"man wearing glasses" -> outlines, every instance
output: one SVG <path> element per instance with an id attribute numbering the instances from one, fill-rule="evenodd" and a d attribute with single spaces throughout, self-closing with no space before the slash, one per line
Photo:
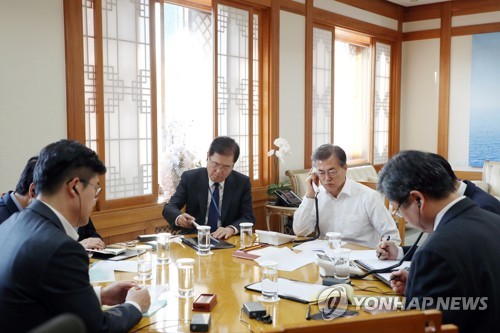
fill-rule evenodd
<path id="1" fill-rule="evenodd" d="M 6 220 L 12 215 L 26 208 L 32 199 L 36 197 L 35 192 L 35 186 L 33 182 L 33 174 L 35 165 L 38 159 L 38 156 L 34 156 L 29 159 L 24 168 L 14 191 L 10 191 L 4 194 L 0 199 L 0 224 Z M 78 240 L 83 247 L 87 249 L 103 249 L 106 245 L 97 231 L 90 218 L 88 224 L 75 228 L 78 233 Z M 100 186 L 96 191 L 96 196 L 98 196 L 101 190 Z"/>
<path id="2" fill-rule="evenodd" d="M 347 166 L 346 161 L 346 154 L 341 147 L 330 144 L 325 144 L 316 149 L 312 156 L 312 160 L 314 168 L 306 180 L 306 193 L 304 199 L 294 215 L 293 228 L 295 234 L 301 236 L 310 235 L 315 229 L 317 220 L 319 224 L 320 237 L 324 237 L 327 231 L 340 232 L 344 241 L 369 247 L 375 249 L 381 238 L 389 239 L 397 245 L 401 242 L 395 222 L 386 208 L 380 194 L 366 186 L 351 180 L 346 177 Z M 318 216 L 316 216 L 315 199 L 317 199 Z"/>
<path id="3" fill-rule="evenodd" d="M 143 312 L 149 309 L 150 301 L 148 289 L 139 287 L 133 282 L 115 282 L 105 287 L 94 289 L 89 280 L 89 258 L 85 250 L 77 241 L 78 235 L 74 228 L 86 225 L 100 193 L 99 176 L 105 174 L 106 168 L 95 152 L 80 143 L 70 140 L 61 140 L 45 147 L 40 153 L 34 169 L 34 180 L 37 196 L 25 209 L 13 215 L 0 225 L 0 250 L 2 254 L 0 262 L 0 326 L 4 332 L 27 332 L 57 316 L 66 313 L 74 314 L 82 320 L 88 332 L 126 332 L 141 320 Z M 101 310 L 102 305 L 114 306 L 105 311 Z"/>
<path id="4" fill-rule="evenodd" d="M 394 156 L 384 167 L 379 175 L 378 190 L 386 196 L 390 202 L 408 222 L 430 235 L 414 254 L 409 271 L 394 272 L 390 282 L 393 290 L 399 294 L 405 294 L 405 309 L 431 309 L 436 308 L 443 311 L 443 322 L 456 324 L 461 332 L 497 332 L 500 325 L 500 294 L 498 284 L 500 280 L 500 268 L 497 255 L 500 251 L 500 216 L 480 208 L 470 199 L 458 193 L 454 182 L 440 162 L 431 154 L 418 151 L 403 151 Z"/>
<path id="5" fill-rule="evenodd" d="M 252 206 L 251 186 L 249 178 L 233 169 L 234 165 L 238 159 L 240 153 L 238 144 L 231 137 L 221 136 L 214 139 L 209 148 L 207 155 L 207 167 L 187 171 L 182 174 L 180 182 L 169 202 L 164 206 L 163 215 L 173 228 L 177 229 L 181 228 L 183 233 L 195 232 L 194 224 L 211 226 L 212 235 L 216 238 L 228 238 L 233 235 L 239 233 L 239 223 L 244 222 L 255 222 Z M 185 206 L 185 212 L 180 211 Z"/>

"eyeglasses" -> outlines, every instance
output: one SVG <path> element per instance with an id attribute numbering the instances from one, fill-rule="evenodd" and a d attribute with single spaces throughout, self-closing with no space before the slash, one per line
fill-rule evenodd
<path id="1" fill-rule="evenodd" d="M 399 204 L 397 208 L 392 212 L 392 216 L 394 216 L 398 218 L 404 218 L 403 213 L 402 215 L 401 209 L 402 205 L 403 205 L 407 202 L 408 198 L 408 196 L 403 202 Z"/>
<path id="2" fill-rule="evenodd" d="M 399 204 L 397 208 L 397 209 L 392 212 L 392 216 L 394 216 L 398 218 L 403 218 L 403 216 L 400 209 L 402 204 Z"/>
<path id="3" fill-rule="evenodd" d="M 92 184 L 87 180 L 81 179 L 79 180 L 83 183 L 86 183 L 94 188 L 95 194 L 94 198 L 97 200 L 101 192 L 102 188 L 99 184 Z"/>
<path id="4" fill-rule="evenodd" d="M 337 176 L 339 170 L 334 169 L 330 169 L 326 171 L 326 172 L 322 170 L 318 170 L 317 174 L 318 172 L 319 177 L 323 178 L 327 175 L 326 174 L 332 178 L 336 177 L 336 174 Z"/>
<path id="5" fill-rule="evenodd" d="M 220 164 L 216 162 L 212 161 L 212 160 L 209 156 L 209 163 L 212 168 L 218 169 L 223 171 L 224 172 L 228 172 L 232 170 L 233 169 L 233 165 L 226 165 Z"/>

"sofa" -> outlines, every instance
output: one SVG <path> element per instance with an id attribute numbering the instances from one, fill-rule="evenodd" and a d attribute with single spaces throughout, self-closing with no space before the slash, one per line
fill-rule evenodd
<path id="1" fill-rule="evenodd" d="M 485 160 L 483 165 L 482 180 L 478 181 L 473 181 L 476 185 L 500 200 L 500 161 L 491 161 Z"/>

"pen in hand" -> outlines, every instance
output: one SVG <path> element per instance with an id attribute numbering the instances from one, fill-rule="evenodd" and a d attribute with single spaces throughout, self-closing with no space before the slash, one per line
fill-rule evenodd
<path id="1" fill-rule="evenodd" d="M 390 235 L 388 235 L 386 241 L 389 241 L 390 239 Z M 380 252 L 377 257 L 377 258 L 381 258 L 379 257 L 383 254 Z M 383 242 L 383 236 L 381 239 L 381 242 Z"/>

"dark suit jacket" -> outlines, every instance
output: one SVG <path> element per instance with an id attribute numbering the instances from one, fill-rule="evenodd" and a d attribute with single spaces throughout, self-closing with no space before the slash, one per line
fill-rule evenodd
<path id="1" fill-rule="evenodd" d="M 433 299 L 434 305 L 427 308 L 436 308 L 436 301 L 438 297 L 470 297 L 469 301 L 478 301 L 479 307 L 485 307 L 480 297 L 486 297 L 486 308 L 482 310 L 443 310 L 443 322 L 457 324 L 460 332 L 497 332 L 500 325 L 500 266 L 498 256 L 500 252 L 500 216 L 484 210 L 480 208 L 469 199 L 465 198 L 454 205 L 446 212 L 436 230 L 430 234 L 425 243 L 415 252 L 411 265 L 405 292 L 407 308 L 411 303 L 414 296 L 421 301 L 425 296 Z"/>
<path id="2" fill-rule="evenodd" d="M 89 260 L 85 250 L 79 243 L 67 236 L 61 222 L 50 208 L 36 199 L 25 209 L 0 225 L 0 328 L 6 332 L 24 332 L 62 313 L 73 313 L 82 319 L 86 326 L 87 332 L 126 332 L 141 319 L 141 312 L 131 304 L 122 304 L 103 312 L 93 288 L 89 282 L 88 266 Z"/>
<path id="3" fill-rule="evenodd" d="M 12 192 L 11 190 L 2 197 L 0 197 L 0 225 L 4 221 L 8 219 L 10 216 L 19 211 L 17 206 L 13 200 L 10 195 Z M 79 237 L 78 241 L 91 237 L 98 238 L 102 238 L 97 232 L 95 227 L 93 224 L 91 219 L 89 217 L 89 221 L 87 225 L 78 228 L 78 233 Z"/>
<path id="4" fill-rule="evenodd" d="M 206 168 L 200 168 L 184 172 L 175 193 L 164 207 L 163 212 L 163 216 L 171 225 L 175 230 L 180 229 L 175 226 L 175 221 L 178 216 L 182 214 L 181 209 L 185 206 L 186 212 L 195 218 L 198 224 L 205 224 L 207 212 L 209 180 L 208 173 Z M 225 181 L 221 211 L 221 224 L 223 227 L 232 225 L 238 229 L 241 222 L 255 222 L 255 218 L 253 213 L 250 181 L 248 177 L 236 171 L 232 171 Z M 183 232 L 194 232 L 196 229 L 184 229 Z"/>
<path id="5" fill-rule="evenodd" d="M 2 196 L 0 196 L 0 224 L 6 220 L 13 214 L 19 211 L 14 201 L 10 196 L 12 192 L 13 191 L 9 191 Z"/>
<path id="6" fill-rule="evenodd" d="M 467 185 L 464 195 L 469 198 L 473 201 L 480 207 L 484 209 L 492 212 L 496 214 L 500 215 L 500 201 L 496 198 L 483 190 L 470 181 L 466 180 L 462 181 Z"/>

